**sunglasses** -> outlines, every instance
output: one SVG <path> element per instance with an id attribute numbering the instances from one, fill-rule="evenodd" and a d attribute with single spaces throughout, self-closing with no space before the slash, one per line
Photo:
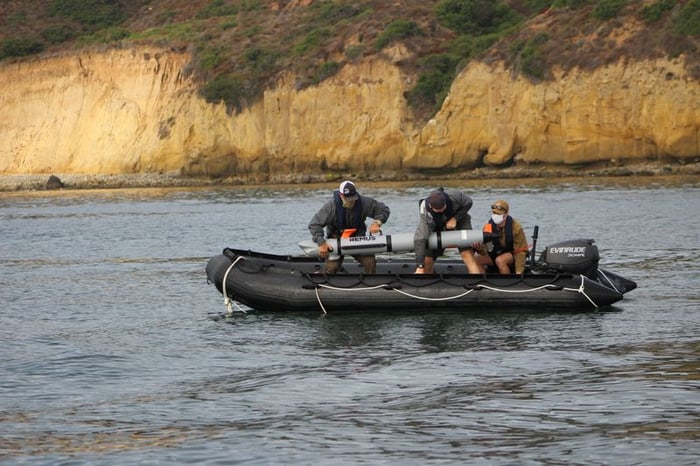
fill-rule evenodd
<path id="1" fill-rule="evenodd" d="M 499 205 L 492 205 L 491 208 L 493 210 L 501 212 L 506 212 L 506 210 L 503 206 Z"/>

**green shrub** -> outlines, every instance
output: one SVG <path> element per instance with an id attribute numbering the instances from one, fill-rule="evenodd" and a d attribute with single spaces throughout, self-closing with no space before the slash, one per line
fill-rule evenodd
<path id="1" fill-rule="evenodd" d="M 492 45 L 499 40 L 500 34 L 493 33 L 475 37 L 468 35 L 462 35 L 456 38 L 450 45 L 450 52 L 465 59 L 470 59 L 489 48 Z"/>
<path id="2" fill-rule="evenodd" d="M 125 20 L 127 16 L 122 10 L 118 3 L 111 0 L 51 0 L 48 9 L 49 15 L 68 18 L 94 30 L 111 26 L 118 24 Z"/>
<path id="3" fill-rule="evenodd" d="M 26 10 L 19 10 L 9 16 L 8 17 L 8 23 L 14 25 L 18 25 L 20 26 L 26 22 L 28 17 Z"/>
<path id="4" fill-rule="evenodd" d="M 318 83 L 334 75 L 339 71 L 341 67 L 340 63 L 333 61 L 327 61 L 322 64 L 318 69 L 314 82 Z"/>
<path id="5" fill-rule="evenodd" d="M 592 12 L 592 16 L 598 19 L 603 20 L 607 20 L 612 19 L 618 16 L 620 12 L 626 5 L 628 0 L 598 0 Z"/>
<path id="6" fill-rule="evenodd" d="M 41 33 L 42 37 L 47 43 L 52 44 L 59 44 L 76 37 L 76 33 L 73 29 L 68 26 L 64 25 L 55 25 L 48 27 Z"/>
<path id="7" fill-rule="evenodd" d="M 530 39 L 525 43 L 519 55 L 521 68 L 524 73 L 535 78 L 541 79 L 545 76 L 547 67 L 545 58 L 540 46 L 549 40 L 548 34 L 542 33 Z"/>
<path id="8" fill-rule="evenodd" d="M 556 0 L 552 3 L 552 7 L 557 8 L 568 8 L 574 10 L 584 6 L 591 3 L 592 0 Z"/>
<path id="9" fill-rule="evenodd" d="M 244 57 L 248 66 L 258 72 L 270 72 L 274 70 L 275 64 L 279 57 L 279 52 L 269 51 L 259 47 L 255 47 L 244 52 Z"/>
<path id="10" fill-rule="evenodd" d="M 176 15 L 176 12 L 172 10 L 162 12 L 158 13 L 158 22 L 161 23 L 170 23 Z"/>
<path id="11" fill-rule="evenodd" d="M 311 31 L 294 47 L 294 51 L 297 55 L 301 55 L 316 49 L 328 38 L 332 36 L 331 31 L 326 28 L 316 28 Z"/>
<path id="12" fill-rule="evenodd" d="M 256 80 L 251 78 L 237 75 L 220 75 L 204 85 L 202 89 L 202 94 L 206 101 L 210 103 L 215 103 L 224 102 L 229 110 L 235 110 L 239 112 L 257 99 L 262 91 L 259 85 L 255 84 Z"/>
<path id="13" fill-rule="evenodd" d="M 244 37 L 253 38 L 259 34 L 260 34 L 262 30 L 261 26 L 257 25 L 253 25 L 253 26 L 246 28 L 243 32 Z"/>
<path id="14" fill-rule="evenodd" d="M 238 7 L 235 5 L 226 5 L 224 0 L 213 0 L 206 7 L 198 12 L 195 16 L 198 19 L 205 19 L 215 17 L 236 15 L 238 12 Z"/>
<path id="15" fill-rule="evenodd" d="M 26 39 L 8 39 L 0 42 L 0 59 L 12 57 L 21 57 L 41 53 L 44 49 L 44 44 L 40 42 Z"/>
<path id="16" fill-rule="evenodd" d="M 361 57 L 364 51 L 365 47 L 362 45 L 354 45 L 346 48 L 345 53 L 346 58 L 351 61 L 354 61 Z"/>
<path id="17" fill-rule="evenodd" d="M 500 0 L 443 0 L 436 6 L 436 14 L 440 24 L 458 33 L 476 36 L 502 31 L 520 22 L 520 15 Z"/>
<path id="18" fill-rule="evenodd" d="M 679 15 L 675 18 L 674 25 L 674 30 L 683 35 L 691 35 L 695 36 L 700 35 L 700 0 L 690 0 L 682 8 Z"/>
<path id="19" fill-rule="evenodd" d="M 262 5 L 260 0 L 239 0 L 238 2 L 240 5 L 240 10 L 243 11 L 247 11 L 247 12 L 259 10 L 263 8 L 263 5 Z"/>
<path id="20" fill-rule="evenodd" d="M 644 6 L 641 10 L 640 13 L 645 22 L 649 24 L 653 23 L 659 20 L 667 11 L 671 10 L 676 3 L 676 0 L 659 0 L 653 4 Z"/>
<path id="21" fill-rule="evenodd" d="M 552 6 L 553 0 L 525 0 L 525 4 L 529 10 L 535 12 L 539 12 L 543 11 Z"/>
<path id="22" fill-rule="evenodd" d="M 415 21 L 395 20 L 387 26 L 381 34 L 377 38 L 374 44 L 374 47 L 377 51 L 382 49 L 393 42 L 402 40 L 417 35 L 423 35 L 423 33 Z"/>
<path id="23" fill-rule="evenodd" d="M 416 108 L 429 107 L 433 112 L 439 109 L 447 94 L 454 78 L 459 57 L 449 54 L 433 54 L 419 61 L 419 65 L 422 71 L 419 76 L 416 84 L 407 94 L 408 103 Z"/>
<path id="24" fill-rule="evenodd" d="M 94 33 L 82 36 L 79 39 L 80 44 L 84 45 L 91 44 L 107 44 L 117 42 L 130 36 L 130 32 L 127 29 L 119 27 L 112 27 L 98 30 Z"/>
<path id="25" fill-rule="evenodd" d="M 221 47 L 213 47 L 202 46 L 202 48 L 197 55 L 201 67 L 206 70 L 210 70 L 216 68 L 224 59 L 222 53 Z"/>
<path id="26" fill-rule="evenodd" d="M 359 8 L 353 5 L 345 3 L 340 5 L 334 1 L 325 1 L 323 2 L 313 2 L 313 7 L 317 9 L 316 15 L 316 21 L 321 24 L 334 25 L 344 20 L 353 18 L 358 15 L 361 11 Z"/>
<path id="27" fill-rule="evenodd" d="M 159 40 L 179 40 L 189 42 L 197 42 L 197 35 L 191 22 L 187 23 L 178 23 L 162 27 L 148 29 L 139 33 L 133 34 L 131 38 L 138 39 L 149 39 L 154 41 Z"/>
<path id="28" fill-rule="evenodd" d="M 220 24 L 220 28 L 223 30 L 233 29 L 233 28 L 237 27 L 238 23 L 235 19 L 231 19 L 231 20 L 224 21 Z"/>

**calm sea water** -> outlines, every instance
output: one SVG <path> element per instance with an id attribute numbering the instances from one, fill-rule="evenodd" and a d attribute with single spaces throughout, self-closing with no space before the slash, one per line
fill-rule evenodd
<path id="1" fill-rule="evenodd" d="M 0 463 L 13 465 L 236 464 L 541 464 L 692 465 L 700 458 L 700 203 L 700 177 L 468 182 L 463 186 L 476 202 L 472 212 L 477 227 L 487 219 L 490 202 L 505 197 L 530 236 L 534 224 L 540 227 L 538 246 L 573 238 L 596 238 L 604 267 L 637 281 L 639 286 L 613 310 L 578 314 L 522 312 L 352 314 L 344 315 L 250 313 L 226 318 L 223 298 L 205 278 L 205 261 L 228 246 L 280 253 L 300 253 L 297 242 L 309 238 L 306 224 L 335 186 L 316 186 L 0 193 Z M 393 209 L 385 233 L 413 231 L 418 200 L 432 185 L 359 184 L 360 191 L 384 201 Z"/>

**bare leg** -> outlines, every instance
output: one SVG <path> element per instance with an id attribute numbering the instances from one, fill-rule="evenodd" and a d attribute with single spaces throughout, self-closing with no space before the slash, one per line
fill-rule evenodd
<path id="1" fill-rule="evenodd" d="M 514 258 L 511 252 L 506 252 L 496 257 L 495 263 L 498 269 L 501 274 L 511 274 L 510 265 L 514 263 Z"/>
<path id="2" fill-rule="evenodd" d="M 479 267 L 480 271 L 479 273 L 483 274 L 486 273 L 486 267 L 490 265 L 494 265 L 492 260 L 490 256 L 486 255 L 475 254 L 474 257 Z"/>
<path id="3" fill-rule="evenodd" d="M 479 274 L 483 273 L 473 254 L 472 250 L 463 250 L 465 251 L 460 251 L 460 255 L 467 268 L 468 273 L 473 274 Z"/>

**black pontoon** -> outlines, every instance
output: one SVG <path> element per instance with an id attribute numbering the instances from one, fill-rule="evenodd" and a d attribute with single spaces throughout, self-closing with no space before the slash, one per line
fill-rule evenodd
<path id="1" fill-rule="evenodd" d="M 467 274 L 461 258 L 436 260 L 434 275 L 414 275 L 415 262 L 409 258 L 384 257 L 378 254 L 376 274 L 364 274 L 361 265 L 347 256 L 338 274 L 323 274 L 324 263 L 315 257 L 296 255 L 278 255 L 232 248 L 225 248 L 222 254 L 211 258 L 206 267 L 207 278 L 223 294 L 230 313 L 237 302 L 259 311 L 308 311 L 325 312 L 370 311 L 374 312 L 446 309 L 469 311 L 475 310 L 518 309 L 571 311 L 595 310 L 609 306 L 623 299 L 624 294 L 636 288 L 635 282 L 598 267 L 599 253 L 592 239 L 578 239 L 552 245 L 544 249 L 538 260 L 534 260 L 534 248 L 523 275 L 505 275 L 488 273 L 484 275 Z"/>

